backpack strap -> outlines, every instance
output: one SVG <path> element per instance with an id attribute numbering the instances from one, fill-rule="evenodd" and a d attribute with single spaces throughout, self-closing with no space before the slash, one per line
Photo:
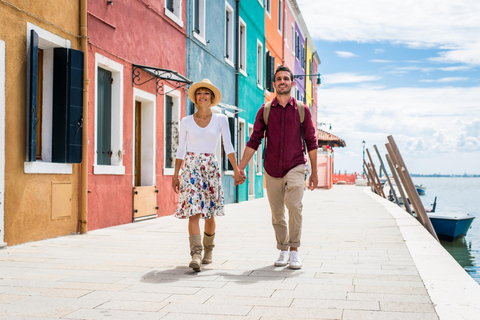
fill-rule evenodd
<path id="1" fill-rule="evenodd" d="M 305 139 L 304 121 L 305 113 L 305 106 L 303 102 L 301 101 L 297 101 L 297 108 L 299 115 L 301 124 L 300 122 L 300 124 L 302 139 L 303 146 L 304 150 L 304 154 L 308 153 L 307 152 L 307 149 Z"/>
<path id="2" fill-rule="evenodd" d="M 265 153 L 267 142 L 268 123 L 268 120 L 271 107 L 272 101 L 268 101 L 270 102 L 265 103 L 263 113 L 263 117 L 265 125 L 265 129 L 264 148 L 262 154 L 262 159 L 266 158 L 265 157 Z"/>

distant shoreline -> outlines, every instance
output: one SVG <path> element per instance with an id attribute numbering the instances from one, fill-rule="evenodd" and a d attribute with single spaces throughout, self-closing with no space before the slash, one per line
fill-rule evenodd
<path id="1" fill-rule="evenodd" d="M 413 177 L 453 177 L 472 178 L 476 178 L 480 177 L 480 175 L 478 174 L 465 174 L 461 175 L 449 174 L 409 174 Z"/>

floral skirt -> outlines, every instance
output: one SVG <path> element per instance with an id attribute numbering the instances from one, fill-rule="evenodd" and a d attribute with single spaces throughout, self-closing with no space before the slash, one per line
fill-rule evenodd
<path id="1" fill-rule="evenodd" d="M 201 214 L 201 218 L 208 219 L 213 215 L 218 216 L 224 216 L 224 196 L 221 181 L 221 177 L 219 167 L 215 155 L 206 153 L 197 153 L 187 152 L 184 160 L 183 169 L 180 179 L 180 190 L 179 203 L 174 216 L 181 219 L 185 219 L 194 215 Z"/>

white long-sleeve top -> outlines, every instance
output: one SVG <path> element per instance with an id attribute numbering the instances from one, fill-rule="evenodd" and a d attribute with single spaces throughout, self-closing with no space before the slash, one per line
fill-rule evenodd
<path id="1" fill-rule="evenodd" d="M 234 152 L 234 149 L 232 145 L 227 116 L 220 114 L 213 113 L 209 124 L 204 128 L 197 125 L 192 115 L 186 117 L 181 120 L 180 124 L 179 145 L 177 150 L 176 159 L 184 159 L 186 152 L 203 153 L 215 153 L 220 134 L 222 135 L 224 148 L 227 155 Z"/>

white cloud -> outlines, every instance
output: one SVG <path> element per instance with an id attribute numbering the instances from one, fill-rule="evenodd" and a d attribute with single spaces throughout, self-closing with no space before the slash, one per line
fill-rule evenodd
<path id="1" fill-rule="evenodd" d="M 409 171 L 417 173 L 433 173 L 437 172 L 450 173 L 479 173 L 478 160 L 480 156 L 480 86 L 468 88 L 445 87 L 437 88 L 400 88 L 388 89 L 325 87 L 318 90 L 318 117 L 319 121 L 332 123 L 332 133 L 345 140 L 348 148 L 336 148 L 336 169 L 360 172 L 361 157 L 346 157 L 345 152 L 352 152 L 358 155 L 362 154 L 361 140 L 365 140 L 370 149 L 376 144 L 381 150 L 380 154 L 385 155 L 385 144 L 389 135 L 393 136 L 403 156 L 408 159 Z M 461 156 L 466 152 L 470 153 L 468 157 Z M 338 153 L 345 157 L 337 157 Z M 447 160 L 451 164 L 446 166 Z"/>
<path id="2" fill-rule="evenodd" d="M 466 71 L 471 70 L 471 67 L 467 66 L 456 66 L 452 67 L 444 67 L 438 68 L 438 70 L 450 72 L 462 71 Z"/>
<path id="3" fill-rule="evenodd" d="M 376 54 L 380 54 L 385 52 L 385 50 L 380 48 L 376 48 L 378 49 L 375 49 L 374 53 Z"/>
<path id="4" fill-rule="evenodd" d="M 476 65 L 480 65 L 480 21 L 477 16 L 480 11 L 480 1 L 474 0 L 393 0 L 389 1 L 379 0 L 370 0 L 364 1 L 350 0 L 324 1 L 296 0 L 313 38 L 329 41 L 381 42 L 386 41 L 415 48 L 438 48 L 443 50 L 439 56 L 431 59 L 436 62 L 461 63 Z"/>
<path id="5" fill-rule="evenodd" d="M 429 79 L 419 80 L 420 82 L 433 83 L 444 83 L 462 81 L 466 81 L 470 78 L 464 77 L 444 77 L 446 78 L 434 79 L 436 80 Z"/>
<path id="6" fill-rule="evenodd" d="M 358 56 L 350 52 L 342 51 L 335 51 L 335 52 L 339 57 L 344 58 L 352 58 Z"/>
<path id="7" fill-rule="evenodd" d="M 359 83 L 362 83 L 370 81 L 376 81 L 381 79 L 381 78 L 377 76 L 359 75 L 352 73 L 347 73 L 341 72 L 343 73 L 328 74 L 322 75 L 322 83 L 326 85 L 333 84 Z"/>
<path id="8" fill-rule="evenodd" d="M 393 61 L 389 60 L 373 59 L 371 60 L 370 61 L 370 62 L 375 63 L 390 63 Z"/>

